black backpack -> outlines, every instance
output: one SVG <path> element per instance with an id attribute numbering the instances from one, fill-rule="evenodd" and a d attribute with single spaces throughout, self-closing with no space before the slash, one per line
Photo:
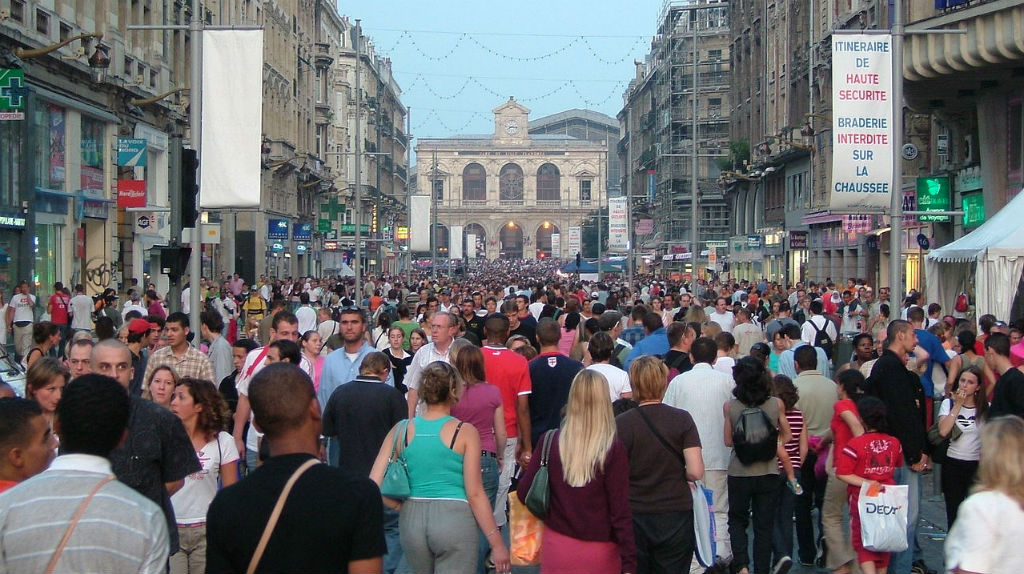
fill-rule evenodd
<path id="1" fill-rule="evenodd" d="M 832 338 L 828 335 L 827 330 L 829 319 L 822 317 L 825 319 L 824 328 L 820 328 L 810 319 L 808 319 L 816 333 L 813 342 L 813 346 L 822 348 L 829 359 L 833 359 L 834 343 Z"/>
<path id="2" fill-rule="evenodd" d="M 759 407 L 745 407 L 741 412 L 732 434 L 734 451 L 742 464 L 748 465 L 758 462 L 771 460 L 776 455 L 779 432 L 765 411 Z"/>

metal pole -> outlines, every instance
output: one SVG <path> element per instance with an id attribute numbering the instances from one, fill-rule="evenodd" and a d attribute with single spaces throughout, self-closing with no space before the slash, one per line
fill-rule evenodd
<path id="1" fill-rule="evenodd" d="M 191 144 L 196 153 L 198 167 L 195 178 L 199 179 L 203 167 L 200 143 L 201 139 L 202 71 L 202 33 L 204 25 L 201 0 L 192 0 L 192 16 L 189 27 L 191 44 L 190 49 L 191 64 L 190 73 L 190 124 Z M 190 320 L 192 331 L 198 335 L 200 328 L 201 296 L 199 283 L 202 257 L 200 201 L 201 189 L 196 196 L 197 218 L 193 223 L 192 254 L 190 262 Z"/>
<path id="2" fill-rule="evenodd" d="M 598 178 L 597 231 L 597 270 L 598 280 L 603 280 L 602 261 L 602 255 L 603 237 L 602 228 L 603 224 L 601 212 L 602 211 L 603 191 L 604 186 L 601 179 L 601 165 L 598 161 Z M 631 108 L 627 110 L 627 127 L 631 130 L 631 124 L 629 119 L 631 114 Z M 632 136 L 626 153 L 631 159 L 632 147 Z M 626 168 L 631 170 L 631 160 Z M 629 175 L 627 175 L 627 190 L 629 185 Z M 581 248 L 582 246 L 582 227 L 581 229 Z"/>
<path id="3" fill-rule="evenodd" d="M 411 188 L 409 180 L 410 175 L 408 172 L 408 161 L 407 163 L 407 170 L 405 196 L 406 202 L 406 220 L 407 232 L 411 225 Z M 411 129 L 411 107 L 408 107 L 406 117 L 406 153 L 408 158 L 412 138 Z M 412 254 L 411 249 L 407 249 L 406 285 L 410 284 L 412 280 Z M 396 239 L 396 248 L 400 245 Z"/>
<path id="4" fill-rule="evenodd" d="M 697 277 L 697 261 L 700 253 L 698 237 L 698 212 L 699 208 L 697 175 L 698 165 L 697 133 L 698 127 L 697 115 L 698 111 L 698 102 L 697 97 L 698 89 L 698 50 L 697 37 L 698 13 L 695 7 L 691 13 L 692 37 L 692 56 L 693 60 L 692 81 L 692 98 L 691 149 L 691 240 L 692 264 L 691 289 Z"/>
<path id="5" fill-rule="evenodd" d="M 353 270 L 355 282 L 355 304 L 362 300 L 362 277 L 361 260 L 362 256 L 361 239 L 362 199 L 362 184 L 361 180 L 362 172 L 362 153 L 363 149 L 361 123 L 362 113 L 361 66 L 361 19 L 356 19 L 355 36 L 354 42 L 356 54 L 355 73 L 355 94 L 356 104 L 355 127 L 355 190 L 355 201 L 354 210 L 355 228 L 354 232 L 355 241 Z"/>
<path id="6" fill-rule="evenodd" d="M 435 148 L 432 154 L 431 175 L 429 185 L 431 201 L 431 207 L 432 221 L 430 239 L 431 237 L 431 258 L 432 260 L 431 273 L 435 279 L 439 276 L 437 266 L 437 232 L 438 218 L 437 213 L 438 207 L 435 181 L 437 176 L 437 152 Z"/>
<path id="7" fill-rule="evenodd" d="M 903 105 L 903 40 L 904 33 L 902 0 L 892 0 L 893 17 L 891 33 L 892 37 L 892 62 L 893 72 L 892 107 L 893 113 L 892 124 L 893 128 L 892 155 L 893 166 L 891 183 L 890 210 L 891 225 L 890 238 L 890 292 L 895 302 L 901 301 L 904 294 L 901 267 L 902 259 L 901 252 L 903 235 L 902 206 L 902 162 L 901 151 L 904 128 Z"/>

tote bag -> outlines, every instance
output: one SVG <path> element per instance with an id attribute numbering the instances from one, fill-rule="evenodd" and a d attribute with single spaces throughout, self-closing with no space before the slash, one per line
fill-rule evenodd
<path id="1" fill-rule="evenodd" d="M 899 552 L 908 549 L 907 530 L 909 495 L 909 485 L 886 485 L 880 486 L 875 483 L 864 483 L 861 487 L 858 503 L 862 542 L 865 549 L 877 552 Z"/>
<path id="2" fill-rule="evenodd" d="M 704 486 L 702 481 L 688 482 L 693 502 L 693 515 L 695 538 L 695 554 L 700 565 L 706 568 L 711 567 L 715 562 L 716 553 L 715 534 L 715 527 L 713 513 L 713 492 Z"/>

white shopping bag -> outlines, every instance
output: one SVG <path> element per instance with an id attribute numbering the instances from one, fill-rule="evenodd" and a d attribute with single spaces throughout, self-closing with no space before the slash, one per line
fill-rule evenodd
<path id="1" fill-rule="evenodd" d="M 713 494 L 711 490 L 705 487 L 702 481 L 689 482 L 693 504 L 695 539 L 695 553 L 700 566 L 709 567 L 715 563 L 716 552 L 715 535 L 715 527 L 712 502 Z"/>
<path id="2" fill-rule="evenodd" d="M 887 485 L 881 486 L 876 483 L 864 483 L 861 487 L 858 503 L 858 510 L 860 519 L 862 544 L 865 549 L 877 552 L 899 552 L 908 549 L 907 531 L 909 491 L 909 485 Z"/>

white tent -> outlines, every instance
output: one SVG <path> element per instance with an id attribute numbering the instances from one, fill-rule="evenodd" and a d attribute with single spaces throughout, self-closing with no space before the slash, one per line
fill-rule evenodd
<path id="1" fill-rule="evenodd" d="M 927 276 L 927 301 L 940 303 L 946 312 L 952 312 L 953 304 L 958 293 L 967 289 L 972 272 L 974 273 L 975 291 L 973 295 L 976 317 L 989 313 L 1001 320 L 1009 320 L 1024 267 L 1024 197 L 1024 193 L 1018 193 L 1015 198 L 978 228 L 952 243 L 933 250 L 927 256 L 926 264 Z"/>

